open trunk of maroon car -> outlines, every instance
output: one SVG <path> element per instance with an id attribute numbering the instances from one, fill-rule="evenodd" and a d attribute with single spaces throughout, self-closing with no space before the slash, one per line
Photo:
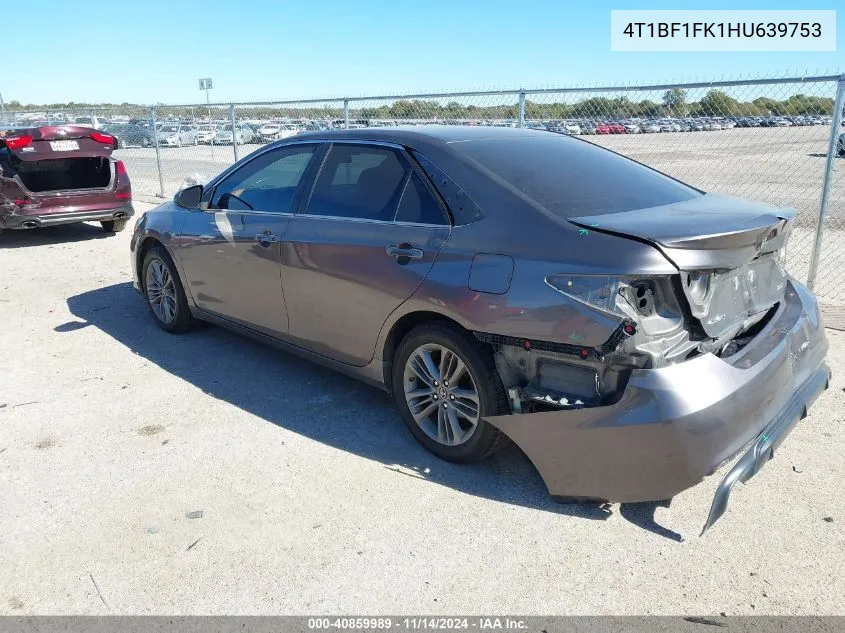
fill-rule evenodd
<path id="1" fill-rule="evenodd" d="M 117 140 L 111 135 L 87 127 L 59 126 L 13 130 L 0 137 L 0 229 L 25 229 L 87 221 L 100 221 L 107 231 L 120 231 L 133 214 L 130 183 L 124 164 L 111 156 Z"/>

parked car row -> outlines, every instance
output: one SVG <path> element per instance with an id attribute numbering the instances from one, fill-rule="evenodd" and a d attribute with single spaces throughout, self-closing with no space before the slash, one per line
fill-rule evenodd
<path id="1" fill-rule="evenodd" d="M 707 131 L 731 129 L 735 127 L 781 127 L 797 125 L 831 125 L 830 117 L 687 117 L 681 118 L 630 119 L 608 120 L 529 121 L 527 127 L 538 129 L 547 129 L 554 132 L 569 134 L 626 134 L 673 132 Z"/>
<path id="2" fill-rule="evenodd" d="M 201 122 L 175 119 L 158 121 L 154 127 L 149 119 L 126 117 L 119 123 L 97 116 L 76 117 L 73 125 L 101 130 L 115 136 L 120 148 L 137 147 L 148 148 L 157 145 L 162 148 L 200 145 L 263 144 L 285 139 L 304 132 L 346 128 L 353 129 L 390 127 L 400 125 L 427 125 L 432 123 L 462 126 L 482 126 L 504 128 L 517 128 L 519 123 L 514 119 L 367 119 L 357 118 L 346 121 L 337 118 L 315 119 L 285 119 L 265 121 L 236 121 L 234 133 L 231 121 L 209 121 Z M 658 133 L 726 130 L 738 127 L 778 127 L 832 125 L 832 116 L 799 116 L 737 117 L 672 117 L 604 119 L 596 118 L 525 120 L 525 127 L 569 135 L 652 134 Z"/>

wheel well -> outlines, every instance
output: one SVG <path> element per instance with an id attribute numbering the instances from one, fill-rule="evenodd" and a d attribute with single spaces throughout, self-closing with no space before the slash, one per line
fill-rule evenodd
<path id="1" fill-rule="evenodd" d="M 392 369 L 394 356 L 402 340 L 411 330 L 420 325 L 436 322 L 444 322 L 453 324 L 464 330 L 463 326 L 456 321 L 439 313 L 426 311 L 419 311 L 410 313 L 400 318 L 392 327 L 387 336 L 382 354 L 384 383 L 389 393 L 392 389 Z"/>
<path id="2" fill-rule="evenodd" d="M 138 251 L 136 264 L 136 268 L 139 272 L 139 283 L 141 286 L 142 291 L 143 289 L 144 281 L 143 276 L 141 273 L 141 267 L 148 251 L 156 245 L 162 245 L 160 241 L 153 237 L 146 237 L 142 242 Z"/>

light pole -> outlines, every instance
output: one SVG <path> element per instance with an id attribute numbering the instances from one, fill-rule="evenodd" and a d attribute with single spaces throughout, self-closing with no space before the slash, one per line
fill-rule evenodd
<path id="1" fill-rule="evenodd" d="M 210 106 L 210 95 L 209 91 L 213 88 L 212 79 L 210 78 L 199 78 L 199 90 L 205 90 L 206 94 L 209 121 L 209 125 L 214 129 Z M 211 152 L 211 158 L 214 159 L 214 136 L 213 132 L 210 140 Z"/>

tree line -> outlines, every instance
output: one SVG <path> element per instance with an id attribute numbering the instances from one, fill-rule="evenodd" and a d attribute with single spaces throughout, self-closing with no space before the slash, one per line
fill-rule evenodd
<path id="1" fill-rule="evenodd" d="M 794 94 L 783 100 L 762 96 L 750 101 L 741 101 L 720 90 L 709 90 L 699 101 L 689 101 L 687 91 L 680 89 L 665 90 L 659 103 L 649 99 L 635 101 L 626 96 L 610 97 L 593 97 L 570 103 L 542 103 L 525 99 L 525 115 L 529 119 L 599 118 L 713 116 L 832 115 L 834 106 L 833 98 L 802 94 Z M 351 119 L 511 119 L 518 118 L 518 104 L 487 105 L 465 104 L 452 100 L 443 105 L 436 101 L 417 99 L 409 100 L 401 99 L 375 107 L 363 106 L 351 101 L 349 115 Z M 5 105 L 9 112 L 67 111 L 79 113 L 118 114 L 148 118 L 150 106 L 126 103 L 117 104 L 57 103 L 36 105 L 12 101 Z M 301 118 L 318 119 L 343 117 L 343 110 L 339 107 L 297 107 L 268 105 L 235 107 L 238 118 Z M 170 106 L 156 105 L 158 118 L 180 117 L 226 119 L 230 116 L 228 107 L 199 105 L 192 107 Z"/>

